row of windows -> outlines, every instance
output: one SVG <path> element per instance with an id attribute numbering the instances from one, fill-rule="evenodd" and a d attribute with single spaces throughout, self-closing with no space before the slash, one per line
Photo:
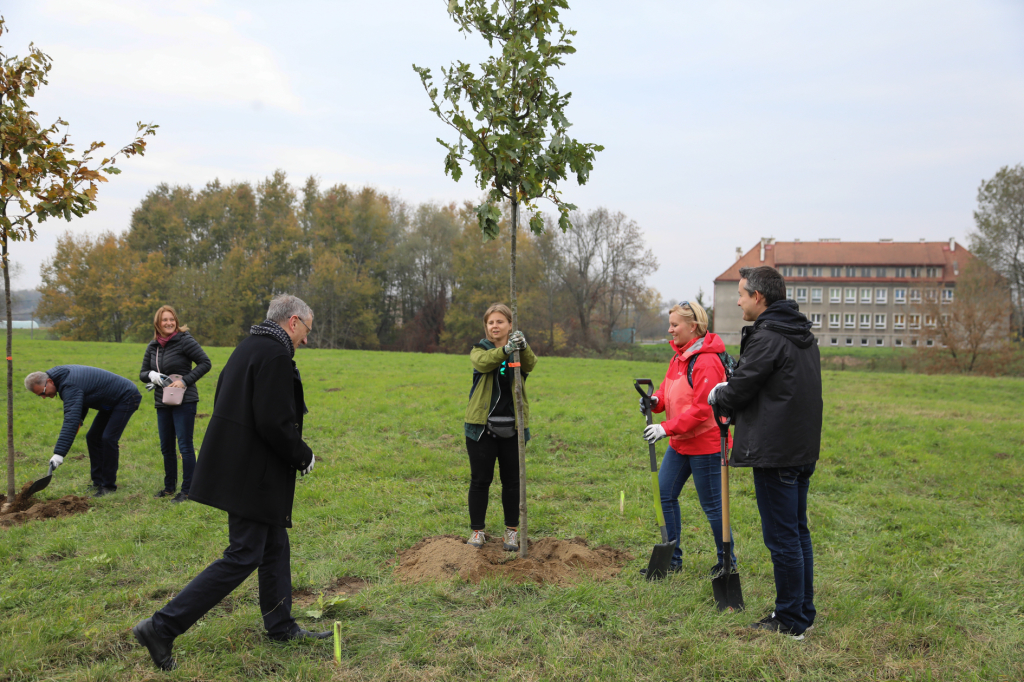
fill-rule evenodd
<path id="1" fill-rule="evenodd" d="M 894 347 L 904 347 L 908 345 L 916 348 L 919 344 L 919 340 L 915 338 L 909 339 L 909 344 L 905 343 L 904 339 L 900 338 L 893 339 Z M 855 346 L 854 337 L 845 337 L 843 345 L 850 346 Z M 862 336 L 859 340 L 859 346 L 870 346 L 870 339 Z M 840 345 L 840 337 L 830 337 L 830 345 L 835 346 Z M 875 339 L 875 346 L 885 346 L 885 338 L 879 337 Z M 924 344 L 930 348 L 935 345 L 934 339 L 927 339 Z"/>
<path id="2" fill-rule="evenodd" d="M 795 266 L 781 266 L 777 269 L 785 277 L 820 277 L 829 276 L 835 278 L 841 277 L 882 278 L 886 277 L 907 278 L 941 278 L 943 268 L 939 266 L 913 267 L 875 267 Z"/>
<path id="3" fill-rule="evenodd" d="M 832 286 L 829 290 L 829 303 L 856 303 L 869 304 L 873 302 L 877 304 L 888 304 L 889 288 L 851 287 L 845 288 Z M 823 288 L 817 287 L 787 287 L 787 297 L 803 303 L 809 302 L 818 303 L 823 302 Z M 894 288 L 893 293 L 893 302 L 898 304 L 905 303 L 920 303 L 922 299 L 922 289 L 916 289 Z M 932 289 L 924 289 L 924 300 L 934 301 L 941 296 L 942 303 L 952 303 L 954 296 L 953 289 Z"/>
<path id="4" fill-rule="evenodd" d="M 870 329 L 883 330 L 888 328 L 887 314 L 881 313 L 828 313 L 828 328 L 833 329 L 843 328 L 848 329 Z M 914 329 L 920 329 L 924 326 L 934 328 L 937 321 L 934 315 L 926 314 L 909 314 L 899 313 L 892 316 L 892 326 L 893 330 Z M 823 313 L 810 313 L 810 319 L 813 328 L 821 328 L 823 323 Z M 943 313 L 942 318 L 944 323 L 948 320 L 949 316 Z"/>

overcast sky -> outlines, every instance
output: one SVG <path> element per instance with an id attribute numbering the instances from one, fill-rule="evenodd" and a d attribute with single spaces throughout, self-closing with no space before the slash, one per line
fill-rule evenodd
<path id="1" fill-rule="evenodd" d="M 661 265 L 651 282 L 666 298 L 691 297 L 733 262 L 736 247 L 751 248 L 763 235 L 785 240 L 967 239 L 979 183 L 1003 166 L 1024 163 L 1024 4 L 1018 0 L 793 2 L 576 0 L 564 23 L 577 30 L 576 52 L 556 78 L 561 90 L 574 93 L 568 111 L 575 138 L 604 145 L 586 188 L 564 183 L 564 197 L 582 207 L 622 211 L 640 224 Z M 411 63 L 438 69 L 456 59 L 478 61 L 486 52 L 478 39 L 464 40 L 446 14 L 447 0 L 239 2 L 216 0 L 5 0 L 3 10 L 10 32 L 2 38 L 3 52 L 22 55 L 31 41 L 55 59 L 49 85 L 35 100 L 42 121 L 63 117 L 79 143 L 102 139 L 114 148 L 130 140 L 137 120 L 161 125 L 145 157 L 123 163 L 123 174 L 101 188 L 98 211 L 82 220 L 43 223 L 36 244 L 14 244 L 11 255 L 24 269 L 17 287 L 36 287 L 41 263 L 52 254 L 56 236 L 69 229 L 79 232 L 123 231 L 144 194 L 160 182 L 200 187 L 211 180 L 255 182 L 282 168 L 296 185 L 313 173 L 325 184 L 371 185 L 412 202 L 474 199 L 478 194 L 469 173 L 457 184 L 444 175 L 438 136 L 451 137 L 432 114 Z"/>

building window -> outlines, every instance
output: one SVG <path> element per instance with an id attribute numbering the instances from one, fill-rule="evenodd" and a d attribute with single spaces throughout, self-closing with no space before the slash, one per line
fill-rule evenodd
<path id="1" fill-rule="evenodd" d="M 868 278 L 872 276 L 872 269 L 867 267 L 863 267 L 862 269 L 861 267 L 861 277 Z"/>
<path id="2" fill-rule="evenodd" d="M 845 339 L 845 345 L 848 346 L 852 346 L 853 344 L 853 340 L 850 336 Z"/>
<path id="3" fill-rule="evenodd" d="M 910 289 L 910 303 L 920 303 L 921 299 L 921 295 L 920 290 L 916 289 Z"/>
<path id="4" fill-rule="evenodd" d="M 856 268 L 854 267 L 847 267 L 846 270 L 846 276 L 849 277 L 856 277 Z"/>
<path id="5" fill-rule="evenodd" d="M 913 348 L 914 347 L 918 346 L 918 339 L 914 338 L 915 339 L 911 339 L 910 344 Z"/>
<path id="6" fill-rule="evenodd" d="M 829 313 L 829 328 L 840 328 L 840 313 Z"/>
<path id="7" fill-rule="evenodd" d="M 931 278 L 941 277 L 941 268 L 935 267 L 926 267 L 926 277 Z"/>
<path id="8" fill-rule="evenodd" d="M 932 339 L 927 339 L 926 344 L 926 346 L 930 347 L 934 346 L 934 340 Z"/>
<path id="9" fill-rule="evenodd" d="M 909 317 L 909 329 L 921 329 L 921 314 L 910 314 Z"/>
<path id="10" fill-rule="evenodd" d="M 811 303 L 821 303 L 822 299 L 822 288 L 811 288 Z"/>
<path id="11" fill-rule="evenodd" d="M 840 267 L 831 267 L 831 277 L 841 277 L 842 275 L 842 268 Z"/>
<path id="12" fill-rule="evenodd" d="M 838 346 L 838 338 L 836 337 L 831 337 L 830 341 L 830 345 L 834 346 Z"/>
<path id="13" fill-rule="evenodd" d="M 794 291 L 793 287 L 787 287 L 786 290 L 786 298 L 789 299 L 793 299 L 793 295 Z"/>
<path id="14" fill-rule="evenodd" d="M 894 290 L 894 302 L 897 304 L 904 304 L 906 301 L 906 289 L 898 288 Z"/>
<path id="15" fill-rule="evenodd" d="M 903 346 L 903 342 L 902 338 L 898 338 L 894 339 L 894 346 L 897 347 L 901 347 Z"/>
<path id="16" fill-rule="evenodd" d="M 936 327 L 936 320 L 934 316 L 929 314 L 924 314 L 924 327 Z"/>
<path id="17" fill-rule="evenodd" d="M 895 270 L 895 277 L 900 278 L 906 278 L 906 267 L 896 267 Z"/>
<path id="18" fill-rule="evenodd" d="M 856 328 L 856 323 L 855 314 L 851 313 L 845 313 L 844 316 L 844 328 Z"/>
<path id="19" fill-rule="evenodd" d="M 875 329 L 886 329 L 886 314 L 875 314 Z"/>
<path id="20" fill-rule="evenodd" d="M 947 289 L 942 290 L 942 303 L 947 304 L 952 302 L 954 297 L 954 293 L 953 289 Z"/>
<path id="21" fill-rule="evenodd" d="M 784 277 L 788 277 L 792 276 L 792 272 L 793 268 L 789 266 L 779 267 L 780 272 Z"/>
<path id="22" fill-rule="evenodd" d="M 882 278 L 886 277 L 886 268 L 876 268 L 875 275 L 878 278 Z"/>
<path id="23" fill-rule="evenodd" d="M 860 315 L 860 328 L 871 328 L 871 316 L 868 312 Z"/>
<path id="24" fill-rule="evenodd" d="M 921 267 L 910 267 L 910 278 L 919 278 L 921 275 Z"/>
<path id="25" fill-rule="evenodd" d="M 905 320 L 906 316 L 903 314 L 894 314 L 894 320 L 893 329 L 905 329 Z"/>
<path id="26" fill-rule="evenodd" d="M 884 338 L 876 338 L 876 346 L 884 346 Z"/>
<path id="27" fill-rule="evenodd" d="M 925 289 L 925 298 L 927 301 L 934 302 L 937 297 L 937 293 L 935 289 Z"/>
<path id="28" fill-rule="evenodd" d="M 860 293 L 860 302 L 870 304 L 872 300 L 872 292 L 870 288 L 861 288 Z"/>
<path id="29" fill-rule="evenodd" d="M 823 267 L 811 267 L 811 277 L 823 277 Z"/>
<path id="30" fill-rule="evenodd" d="M 856 288 L 846 288 L 845 293 L 845 303 L 856 303 Z"/>
<path id="31" fill-rule="evenodd" d="M 796 276 L 801 277 L 806 277 L 807 268 L 804 266 L 798 266 L 797 268 L 797 272 Z"/>
<path id="32" fill-rule="evenodd" d="M 867 338 L 861 338 L 861 346 L 865 346 L 865 347 L 869 345 L 868 340 Z"/>
<path id="33" fill-rule="evenodd" d="M 807 302 L 807 288 L 796 288 L 796 300 L 799 302 Z"/>
<path id="34" fill-rule="evenodd" d="M 821 313 L 812 313 L 811 316 L 812 328 L 821 328 Z"/>
<path id="35" fill-rule="evenodd" d="M 876 304 L 887 304 L 887 297 L 888 289 L 884 288 L 877 288 L 875 291 L 875 300 Z"/>
<path id="36" fill-rule="evenodd" d="M 831 303 L 839 303 L 841 300 L 841 288 L 836 287 L 829 289 L 830 293 L 829 299 Z"/>

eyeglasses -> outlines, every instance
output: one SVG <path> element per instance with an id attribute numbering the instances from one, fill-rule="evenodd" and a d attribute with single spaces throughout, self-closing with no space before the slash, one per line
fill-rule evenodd
<path id="1" fill-rule="evenodd" d="M 307 329 L 307 334 L 311 333 L 311 328 L 302 321 L 300 316 L 296 315 L 296 319 Z"/>
<path id="2" fill-rule="evenodd" d="M 681 307 L 685 307 L 689 309 L 690 305 L 688 300 L 684 300 L 678 304 Z"/>

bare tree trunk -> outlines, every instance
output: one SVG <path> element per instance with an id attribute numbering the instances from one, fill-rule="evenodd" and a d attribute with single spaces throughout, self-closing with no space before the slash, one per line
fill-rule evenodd
<path id="1" fill-rule="evenodd" d="M 520 495 L 519 506 L 520 515 L 519 538 L 519 557 L 527 558 L 528 528 L 526 486 L 526 448 L 522 380 L 519 350 L 514 350 L 512 360 L 514 375 L 514 396 L 518 442 Z M 518 201 L 513 197 L 512 204 L 510 258 L 510 298 L 512 314 L 512 331 L 518 330 L 516 269 L 516 253 L 518 218 Z"/>
<path id="2" fill-rule="evenodd" d="M 7 503 L 13 503 L 15 494 L 15 477 L 13 423 L 13 372 L 12 349 L 13 324 L 12 317 L 8 252 L 8 238 L 6 232 L 2 236 L 2 258 L 7 327 L 6 332 L 6 361 L 7 373 L 6 380 L 7 404 Z M 0 203 L 0 210 L 5 212 L 6 206 Z"/>

